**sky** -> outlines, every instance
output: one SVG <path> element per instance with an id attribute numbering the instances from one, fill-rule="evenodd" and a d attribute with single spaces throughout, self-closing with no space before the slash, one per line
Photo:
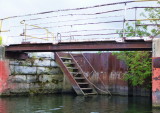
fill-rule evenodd
<path id="1" fill-rule="evenodd" d="M 124 1 L 128 1 L 126 0 L 94 0 L 0 0 L 0 8 L 1 6 L 0 14 L 0 18 L 4 18 L 9 16 L 25 14 L 31 13 L 35 13 L 40 12 L 54 10 L 60 9 L 73 8 L 89 6 L 100 4 L 107 3 L 119 2 Z"/>
<path id="2" fill-rule="evenodd" d="M 0 19 L 12 16 L 30 14 L 42 12 L 51 11 L 62 9 L 86 7 L 87 6 L 91 6 L 103 4 L 121 2 L 126 1 L 130 1 L 128 0 L 88 0 L 0 0 L 0 8 L 1 6 L 0 13 Z M 72 30 L 89 29 L 95 28 L 100 29 L 106 28 L 106 26 L 104 23 L 103 25 L 89 26 L 82 26 L 80 27 L 74 26 L 74 28 L 72 28 Z M 93 12 L 100 12 L 108 10 L 111 10 L 115 8 L 123 8 L 122 6 L 118 6 L 114 7 L 114 6 L 112 7 L 105 7 L 101 9 L 98 9 L 94 10 L 93 8 Z M 19 36 L 16 40 L 16 38 L 10 38 L 5 35 L 2 37 L 7 37 L 6 40 L 7 40 L 6 43 L 17 43 L 17 41 L 19 41 L 18 44 L 22 39 L 20 41 Z M 9 32 L 9 35 L 20 35 L 23 31 L 22 27 L 21 29 L 14 29 Z M 20 24 L 20 22 L 22 19 L 20 20 L 12 20 L 8 23 L 5 23 L 6 25 L 11 26 Z M 117 25 L 111 24 L 113 25 L 109 24 L 111 25 L 107 25 L 107 28 L 110 28 L 117 27 Z M 92 20 L 92 22 L 94 22 L 105 21 L 101 19 L 102 20 Z M 48 30 L 52 30 L 57 33 L 58 31 L 59 33 L 58 29 L 50 29 Z M 127 17 L 133 17 L 132 13 L 131 13 L 127 15 L 129 16 Z M 87 12 L 76 12 L 76 11 L 73 13 L 89 13 Z M 41 17 L 46 16 L 52 16 L 50 15 L 40 15 Z M 36 22 L 38 23 L 43 22 L 43 20 L 39 21 Z M 35 22 L 37 21 L 32 21 L 34 22 L 29 24 L 37 23 Z M 147 5 L 151 6 L 154 4 L 149 4 Z M 65 20 L 65 18 L 60 18 L 63 20 Z M 64 29 L 60 29 L 60 31 L 63 31 Z M 84 20 L 82 23 L 86 23 Z M 64 28 L 66 29 L 64 30 L 68 30 L 68 28 Z M 69 20 L 67 17 L 66 20 Z M 47 21 L 51 21 L 52 20 L 47 20 Z M 69 23 L 64 23 L 67 24 L 71 24 Z M 77 18 L 76 16 L 75 20 Z M 105 20 L 108 21 L 110 21 L 109 20 Z M 89 11 L 91 10 L 86 10 Z M 80 17 L 83 18 L 85 17 Z M 53 22 L 53 17 L 52 19 Z M 41 26 L 44 27 L 46 26 Z M 4 28 L 7 29 L 9 28 Z M 92 13 L 91 11 L 90 13 Z M 32 16 L 31 18 L 33 18 Z M 111 20 L 113 19 L 109 19 Z M 90 20 L 89 22 L 91 22 Z M 52 26 L 54 26 L 53 24 Z M 36 33 L 35 31 L 34 33 Z"/>

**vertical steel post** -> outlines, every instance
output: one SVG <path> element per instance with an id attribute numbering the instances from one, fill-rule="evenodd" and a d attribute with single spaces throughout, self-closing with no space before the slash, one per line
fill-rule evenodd
<path id="1" fill-rule="evenodd" d="M 72 29 L 72 25 L 71 24 L 70 35 L 70 42 L 71 42 L 73 38 L 72 37 L 72 32 L 71 34 Z"/>
<path id="2" fill-rule="evenodd" d="M 125 29 L 126 17 L 126 12 L 127 8 L 126 7 L 127 3 L 125 3 L 124 11 L 124 15 L 123 28 L 123 37 L 125 37 Z"/>
<path id="3" fill-rule="evenodd" d="M 137 36 L 137 32 L 136 34 L 137 28 L 137 20 L 136 22 L 137 18 L 137 8 L 135 8 L 135 38 Z"/>
<path id="4" fill-rule="evenodd" d="M 25 24 L 24 32 L 25 40 L 24 39 L 25 43 L 27 39 L 26 32 L 27 25 Z"/>
<path id="5" fill-rule="evenodd" d="M 55 39 L 59 42 L 61 42 L 61 33 L 57 33 L 57 37 L 56 38 L 58 39 Z"/>

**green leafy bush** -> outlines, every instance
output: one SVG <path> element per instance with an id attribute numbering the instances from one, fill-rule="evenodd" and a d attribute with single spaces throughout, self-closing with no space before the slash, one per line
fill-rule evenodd
<path id="1" fill-rule="evenodd" d="M 151 55 L 151 53 L 146 51 L 123 51 L 121 52 L 113 52 L 113 55 L 115 55 L 119 58 L 118 59 L 122 60 L 126 63 L 127 67 L 127 71 L 124 75 L 124 80 L 129 81 L 130 81 L 133 86 L 142 85 L 143 85 L 147 77 L 151 76 L 152 68 L 152 64 L 151 66 L 152 61 L 150 57 Z"/>

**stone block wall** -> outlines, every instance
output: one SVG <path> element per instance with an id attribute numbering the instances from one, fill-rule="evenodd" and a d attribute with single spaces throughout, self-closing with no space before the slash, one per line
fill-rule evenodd
<path id="1" fill-rule="evenodd" d="M 54 53 L 28 53 L 29 57 L 28 59 L 22 60 L 13 59 L 9 59 L 9 63 L 10 71 L 8 82 L 8 89 L 3 92 L 2 95 L 19 95 L 38 94 L 42 94 L 57 93 L 66 92 L 70 92 L 72 89 L 69 83 L 69 82 L 66 81 L 64 76 L 57 63 L 55 62 L 54 57 Z M 63 87 L 64 83 L 67 84 L 68 87 Z"/>

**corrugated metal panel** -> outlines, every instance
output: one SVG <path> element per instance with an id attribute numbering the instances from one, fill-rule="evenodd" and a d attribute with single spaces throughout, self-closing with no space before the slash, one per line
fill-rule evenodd
<path id="1" fill-rule="evenodd" d="M 116 56 L 113 56 L 112 53 L 104 53 L 100 54 L 96 53 L 84 53 L 84 55 L 93 67 L 95 70 L 97 74 L 94 74 L 88 75 L 92 72 L 92 69 L 87 64 L 86 59 L 85 61 L 82 55 L 83 54 L 78 54 L 74 55 L 75 58 L 83 70 L 86 74 L 88 76 L 89 76 L 90 80 L 100 88 L 104 89 L 103 85 L 102 87 L 102 82 L 104 83 L 106 88 L 110 88 L 109 89 L 112 93 L 119 94 L 125 93 L 127 96 L 128 92 L 128 82 L 122 80 L 122 75 L 126 72 L 127 68 L 124 62 L 117 59 Z M 100 81 L 101 80 L 103 81 Z"/>

